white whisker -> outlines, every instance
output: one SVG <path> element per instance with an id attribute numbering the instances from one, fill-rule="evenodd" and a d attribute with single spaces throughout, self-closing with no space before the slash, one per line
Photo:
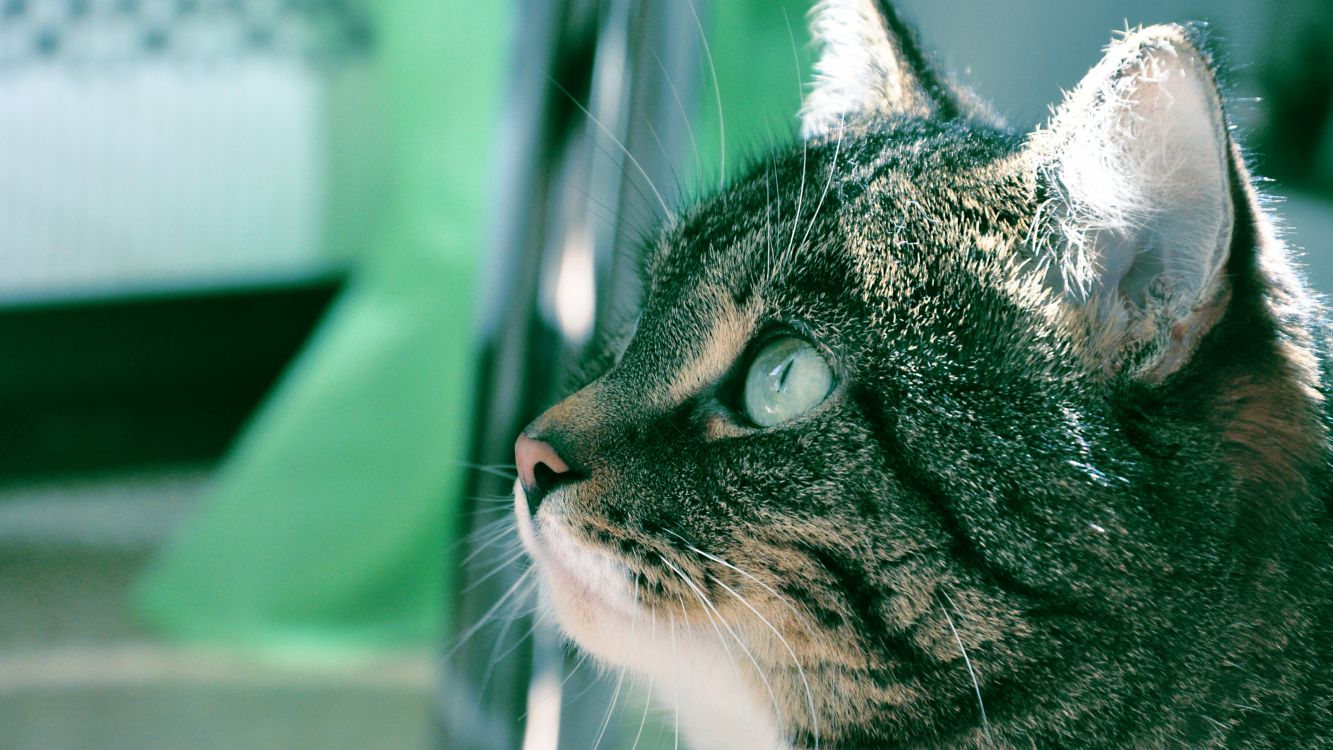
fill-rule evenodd
<path id="1" fill-rule="evenodd" d="M 681 578 L 705 607 L 705 614 L 709 616 L 710 622 L 716 615 L 715 631 L 718 623 L 734 640 L 751 663 L 769 695 L 777 718 L 778 726 L 785 726 L 783 712 L 766 672 L 743 641 L 699 587 L 677 567 L 663 557 L 661 561 Z M 726 643 L 719 630 L 718 635 L 725 649 Z M 730 650 L 726 649 L 730 658 Z"/>
<path id="2" fill-rule="evenodd" d="M 627 668 L 622 667 L 614 690 L 613 697 L 591 750 L 597 750 L 608 728 L 620 695 L 627 672 Z M 634 614 L 628 633 L 632 636 L 636 634 L 640 608 L 635 607 Z"/>
<path id="3" fill-rule="evenodd" d="M 504 656 L 511 652 L 516 646 L 512 646 L 503 653 L 499 653 L 513 623 L 523 615 L 516 610 L 524 597 L 515 597 L 512 601 L 511 611 L 499 633 L 495 639 L 487 665 L 476 689 L 477 694 L 483 694 L 496 666 L 500 663 Z M 532 632 L 531 627 L 527 633 L 518 639 L 517 644 L 523 643 Z"/>
<path id="4" fill-rule="evenodd" d="M 671 636 L 673 678 L 673 720 L 675 735 L 673 750 L 679 750 L 679 711 L 680 707 L 679 694 L 679 671 L 678 656 L 676 647 L 674 615 L 671 615 L 670 623 L 671 627 L 670 637 Z M 684 617 L 684 606 L 681 600 L 682 613 Z"/>
<path id="5" fill-rule="evenodd" d="M 551 76 L 546 74 L 548 81 L 559 90 L 587 117 L 589 121 L 605 135 L 621 150 L 632 165 L 644 179 L 660 205 L 666 218 L 674 215 L 668 204 L 649 175 L 638 160 L 620 140 L 608 129 L 575 97 Z"/>
<path id="6" fill-rule="evenodd" d="M 693 545 L 689 539 L 669 528 L 664 531 L 685 543 L 687 549 L 706 558 L 726 567 L 758 585 L 778 601 L 786 606 L 796 617 L 812 640 L 818 640 L 820 634 L 810 626 L 808 615 L 800 611 L 792 601 L 790 597 L 781 593 L 754 575 L 717 556 L 704 551 Z"/>
<path id="7" fill-rule="evenodd" d="M 542 705 L 555 694 L 562 695 L 562 708 L 565 704 L 563 687 L 572 679 L 587 660 L 589 656 L 585 651 L 581 658 L 576 662 L 574 666 L 558 685 L 560 689 L 552 693 L 548 693 L 536 702 L 530 705 L 519 717 L 520 722 L 525 720 L 531 711 Z M 586 691 L 570 699 L 571 701 L 583 695 Z"/>
<path id="8" fill-rule="evenodd" d="M 796 233 L 799 227 L 806 182 L 808 159 L 808 141 L 802 140 L 802 166 L 800 183 L 798 193 L 798 200 L 791 220 L 792 230 L 786 250 L 782 253 L 779 259 L 778 267 L 785 265 L 788 261 L 793 251 Z M 772 271 L 776 273 L 777 267 Z"/>
<path id="9" fill-rule="evenodd" d="M 628 670 L 622 667 L 614 691 L 612 701 L 607 711 L 593 745 L 591 750 L 597 750 L 608 728 L 617 703 Z"/>
<path id="10" fill-rule="evenodd" d="M 492 661 L 496 664 L 503 662 L 528 639 L 529 639 L 540 625 L 538 619 L 534 616 L 531 624 L 524 633 L 520 636 L 507 648 L 494 657 Z M 530 608 L 529 610 L 515 614 L 515 619 L 525 616 L 535 615 L 539 610 L 539 608 Z"/>
<path id="11" fill-rule="evenodd" d="M 771 197 L 772 165 L 770 161 L 765 171 L 765 224 L 766 242 L 765 267 L 770 274 L 775 261 L 774 248 L 772 237 L 772 210 L 773 206 Z"/>
<path id="12" fill-rule="evenodd" d="M 493 616 L 525 582 L 535 581 L 535 578 L 529 579 L 535 569 L 529 568 L 523 572 L 497 601 L 471 626 L 461 635 L 456 643 L 444 657 L 449 659 L 480 630 L 488 624 Z"/>
<path id="13" fill-rule="evenodd" d="M 489 465 L 479 464 L 463 461 L 457 462 L 460 466 L 505 479 L 511 482 L 517 478 L 517 473 L 514 465 Z"/>
<path id="14" fill-rule="evenodd" d="M 949 613 L 949 608 L 957 610 L 947 592 L 941 588 L 940 592 L 944 597 L 948 605 L 943 609 L 947 622 L 954 636 L 963 658 L 975 691 L 984 733 L 989 744 L 994 745 L 977 677 L 962 640 Z"/>
<path id="15" fill-rule="evenodd" d="M 498 502 L 486 501 L 478 501 L 478 507 L 457 516 L 481 522 L 485 526 L 507 518 L 512 512 L 512 499 L 507 503 L 502 504 Z"/>
<path id="16" fill-rule="evenodd" d="M 720 644 L 727 656 L 732 670 L 738 681 L 741 679 L 735 658 L 721 632 L 709 611 L 705 608 L 704 613 L 717 636 Z M 696 599 L 701 597 L 690 581 L 679 570 L 663 558 L 662 562 L 667 564 L 672 570 L 690 589 Z M 685 609 L 682 596 L 677 595 L 681 602 L 683 617 L 685 616 Z"/>
<path id="17" fill-rule="evenodd" d="M 688 114 L 684 106 L 678 91 L 665 66 L 655 51 L 650 52 L 661 71 L 676 104 L 688 136 L 694 157 L 696 174 L 702 170 L 701 156 Z"/>
<path id="18" fill-rule="evenodd" d="M 820 747 L 820 735 L 818 717 L 813 698 L 813 692 L 804 670 L 794 650 L 787 640 L 767 618 L 742 596 L 715 576 L 713 580 L 726 591 L 736 598 L 767 626 L 771 632 L 775 635 L 787 651 L 802 681 L 806 696 L 811 719 L 815 750 Z"/>
<path id="19" fill-rule="evenodd" d="M 494 567 L 491 571 L 481 576 L 474 580 L 463 589 L 463 593 L 468 593 L 475 589 L 483 583 L 498 574 L 506 570 L 526 554 L 524 550 L 520 549 Z"/>
<path id="20" fill-rule="evenodd" d="M 493 550 L 492 546 L 507 538 L 511 538 L 513 542 L 521 544 L 514 532 L 515 520 L 509 515 L 489 521 L 479 526 L 470 534 L 453 546 L 466 543 L 474 546 L 473 550 L 461 561 L 460 566 L 466 566 L 484 552 Z"/>
<path id="21" fill-rule="evenodd" d="M 726 144 L 725 121 L 720 92 L 720 86 L 710 46 L 695 6 L 693 0 L 688 0 L 689 7 L 699 33 L 701 41 L 710 70 L 719 121 L 720 155 L 719 180 L 719 189 L 725 184 L 726 170 Z"/>
<path id="22" fill-rule="evenodd" d="M 645 688 L 645 693 L 644 708 L 641 716 L 641 720 L 631 750 L 637 750 L 638 745 L 642 736 L 646 723 L 646 719 L 648 714 L 652 695 L 651 689 Z M 649 642 L 656 648 L 656 615 L 655 610 L 649 614 L 652 625 Z"/>
<path id="23" fill-rule="evenodd" d="M 825 186 L 801 241 L 801 246 L 804 246 L 812 230 L 829 191 L 836 169 L 837 162 L 847 129 L 842 126 L 839 130 L 839 136 L 835 146 L 835 150 L 830 164 L 829 171 Z"/>
<path id="24" fill-rule="evenodd" d="M 800 63 L 800 59 L 796 41 L 789 15 L 786 8 L 784 6 L 782 13 L 787 32 L 789 38 L 790 48 L 793 55 L 793 62 L 795 73 L 795 79 L 797 91 L 797 101 L 803 100 L 805 94 L 803 78 Z"/>
<path id="25" fill-rule="evenodd" d="M 715 576 L 711 576 L 713 581 L 735 597 L 762 621 L 780 641 L 789 654 L 803 683 L 811 718 L 816 750 L 820 747 L 820 733 L 817 713 L 814 702 L 812 689 L 805 672 L 794 650 L 787 640 L 769 620 L 765 617 L 746 599 Z M 728 561 L 699 549 L 678 533 L 669 529 L 666 531 L 684 542 L 689 550 L 705 558 L 722 565 L 751 580 L 766 590 L 778 601 L 787 605 L 802 623 L 810 634 L 814 635 L 805 619 L 786 598 L 753 575 L 742 570 Z"/>

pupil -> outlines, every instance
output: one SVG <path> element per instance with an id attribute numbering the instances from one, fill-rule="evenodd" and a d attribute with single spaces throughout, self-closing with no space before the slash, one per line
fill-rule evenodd
<path id="1" fill-rule="evenodd" d="M 794 364 L 794 357 L 790 357 L 779 366 L 777 373 L 777 382 L 775 386 L 775 390 L 780 391 L 785 391 L 787 381 Z"/>

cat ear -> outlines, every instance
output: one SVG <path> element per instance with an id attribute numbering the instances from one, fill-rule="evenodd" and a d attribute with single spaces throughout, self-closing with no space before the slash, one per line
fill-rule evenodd
<path id="1" fill-rule="evenodd" d="M 894 115 L 956 117 L 960 109 L 960 97 L 972 104 L 972 96 L 953 90 L 930 69 L 911 29 L 905 24 L 887 0 L 821 0 L 811 12 L 811 32 L 821 52 L 815 67 L 815 82 L 801 109 L 802 136 L 807 139 L 822 136 L 848 125 Z"/>
<path id="2" fill-rule="evenodd" d="M 1216 318 L 1233 227 L 1231 146 L 1214 74 L 1191 29 L 1168 24 L 1141 29 L 1110 45 L 1105 55 L 1055 113 L 1048 126 L 1030 136 L 1028 148 L 1033 161 L 1040 205 L 1032 236 L 1048 267 L 1048 282 L 1070 302 L 1090 310 L 1110 356 L 1129 339 L 1153 339 L 1162 344 L 1156 358 L 1172 369 L 1185 359 L 1202 332 Z"/>

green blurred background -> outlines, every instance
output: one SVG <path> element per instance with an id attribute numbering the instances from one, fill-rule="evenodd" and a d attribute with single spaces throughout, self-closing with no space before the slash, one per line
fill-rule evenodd
<path id="1" fill-rule="evenodd" d="M 2 748 L 221 747 L 416 747 L 429 744 L 436 655 L 456 574 L 443 561 L 463 522 L 455 510 L 465 482 L 475 404 L 476 312 L 495 231 L 498 168 L 515 31 L 526 5 L 507 2 L 417 1 L 0 0 L 0 357 L 0 739 Z M 1333 291 L 1333 265 L 1323 241 L 1333 230 L 1333 10 L 1321 0 L 1121 2 L 928 3 L 902 2 L 946 61 L 1017 127 L 1030 126 L 1095 62 L 1112 29 L 1131 23 L 1208 18 L 1232 62 L 1232 112 L 1262 174 L 1275 177 L 1291 241 L 1303 248 L 1314 285 Z M 674 154 L 678 194 L 695 195 L 715 185 L 724 159 L 728 171 L 791 137 L 809 58 L 803 1 L 718 0 L 697 5 L 716 68 L 716 91 L 695 34 L 701 81 L 682 83 L 681 114 L 699 151 Z"/>

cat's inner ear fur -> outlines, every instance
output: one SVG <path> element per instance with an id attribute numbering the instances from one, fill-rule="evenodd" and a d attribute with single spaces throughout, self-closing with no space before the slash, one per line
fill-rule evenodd
<path id="1" fill-rule="evenodd" d="M 957 116 L 965 99 L 970 106 L 982 106 L 970 94 L 953 89 L 929 67 L 911 29 L 905 24 L 887 0 L 822 0 L 811 11 L 811 32 L 821 51 L 815 67 L 815 81 L 801 109 L 802 136 L 807 139 L 828 135 L 848 125 L 854 126 L 897 115 L 951 118 Z"/>
<path id="2" fill-rule="evenodd" d="M 1047 126 L 1030 136 L 1028 148 L 1041 201 L 1033 232 L 1038 256 L 1048 267 L 1048 282 L 1069 302 L 1087 313 L 1111 367 L 1127 343 L 1154 344 L 1153 362 L 1138 363 L 1160 377 L 1184 363 L 1198 339 L 1217 318 L 1226 293 L 1223 269 L 1228 257 L 1234 214 L 1230 176 L 1231 148 L 1218 90 L 1209 61 L 1186 28 L 1167 24 L 1130 33 L 1109 47 L 1105 56 L 1066 99 Z"/>

